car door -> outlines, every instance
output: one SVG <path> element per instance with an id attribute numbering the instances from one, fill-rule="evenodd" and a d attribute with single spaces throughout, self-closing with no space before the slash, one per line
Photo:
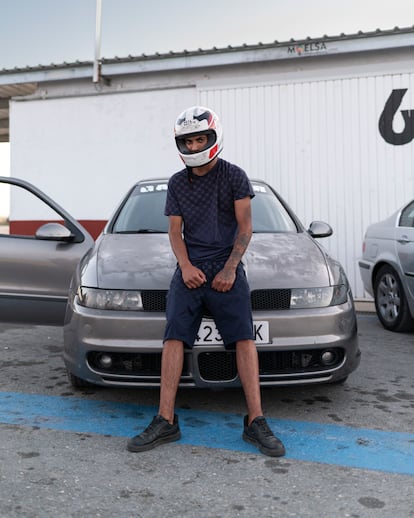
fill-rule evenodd
<path id="1" fill-rule="evenodd" d="M 402 210 L 395 233 L 396 239 L 396 248 L 401 267 L 405 277 L 405 281 L 412 297 L 414 297 L 414 201 L 413 201 Z"/>
<path id="2" fill-rule="evenodd" d="M 0 223 L 0 322 L 58 325 L 63 323 L 70 280 L 79 260 L 93 245 L 93 239 L 87 231 L 62 208 L 46 195 L 34 186 L 26 181 L 10 177 L 0 177 L 0 215 L 2 219 Z M 6 203 L 10 203 L 10 208 L 5 209 Z M 4 216 L 6 210 L 8 215 Z"/>

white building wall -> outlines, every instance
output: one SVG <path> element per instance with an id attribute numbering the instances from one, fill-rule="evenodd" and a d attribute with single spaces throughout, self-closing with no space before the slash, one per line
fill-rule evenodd
<path id="1" fill-rule="evenodd" d="M 11 132 L 12 138 L 11 155 L 12 175 L 34 183 L 78 219 L 105 220 L 109 218 L 116 204 L 137 179 L 168 176 L 182 167 L 173 139 L 173 129 L 178 105 L 182 110 L 189 103 L 196 104 L 196 88 L 178 88 L 169 90 L 147 91 L 105 95 L 81 96 L 11 103 Z M 31 206 L 17 205 L 18 213 L 12 215 L 13 219 L 36 219 Z"/>
<path id="2" fill-rule="evenodd" d="M 318 219 L 329 222 L 334 230 L 333 236 L 321 241 L 331 254 L 340 260 L 348 275 L 355 297 L 364 298 L 357 261 L 361 254 L 364 231 L 368 225 L 389 215 L 414 196 L 414 142 L 397 146 L 386 143 L 378 131 L 378 122 L 387 100 L 393 89 L 409 88 L 398 110 L 414 109 L 414 74 L 396 74 L 367 77 L 234 87 L 205 88 L 199 92 L 200 102 L 220 112 L 225 132 L 225 156 L 243 167 L 250 176 L 265 179 L 275 187 L 292 207 L 306 226 L 313 220 Z M 397 113 L 394 122 L 394 131 L 401 131 L 404 125 L 402 117 Z"/>

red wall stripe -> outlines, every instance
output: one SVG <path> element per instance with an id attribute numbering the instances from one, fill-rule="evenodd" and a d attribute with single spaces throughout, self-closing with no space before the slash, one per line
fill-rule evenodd
<path id="1" fill-rule="evenodd" d="M 9 231 L 10 235 L 33 236 L 38 228 L 44 224 L 51 222 L 55 222 L 63 224 L 63 220 L 23 220 L 15 221 L 11 220 L 9 225 L 10 229 Z M 84 226 L 86 230 L 90 233 L 95 240 L 101 232 L 107 222 L 106 220 L 79 220 L 79 223 Z"/>

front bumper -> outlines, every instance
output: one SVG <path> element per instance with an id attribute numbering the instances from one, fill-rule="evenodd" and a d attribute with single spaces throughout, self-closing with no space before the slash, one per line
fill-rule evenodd
<path id="1" fill-rule="evenodd" d="M 160 383 L 162 341 L 165 324 L 165 314 L 156 312 L 124 312 L 96 310 L 82 307 L 73 299 L 68 308 L 64 330 L 64 360 L 68 371 L 77 377 L 98 385 L 125 387 L 158 387 Z M 359 365 L 360 355 L 358 345 L 356 317 L 352 302 L 328 308 L 299 310 L 257 311 L 253 313 L 254 320 L 265 320 L 269 321 L 270 343 L 258 344 L 260 383 L 264 386 L 334 382 L 346 377 Z M 197 345 L 191 350 L 185 349 L 184 365 L 180 383 L 181 387 L 223 388 L 240 386 L 234 350 L 226 350 L 222 345 Z M 326 356 L 329 362 L 322 360 Z"/>
<path id="2" fill-rule="evenodd" d="M 372 282 L 372 272 L 373 264 L 362 259 L 357 262 L 358 263 L 361 279 L 365 290 L 369 295 L 374 296 Z"/>

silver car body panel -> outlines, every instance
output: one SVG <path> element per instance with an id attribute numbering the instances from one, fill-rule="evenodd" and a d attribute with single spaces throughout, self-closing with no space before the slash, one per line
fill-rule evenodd
<path id="1" fill-rule="evenodd" d="M 176 261 L 172 253 L 167 234 L 158 234 L 155 240 L 153 234 L 137 234 L 133 235 L 113 234 L 105 234 L 101 236 L 96 250 L 97 258 L 92 258 L 96 266 L 96 283 L 89 285 L 105 289 L 137 289 L 141 290 L 148 289 L 168 289 Z M 88 279 L 93 275 L 88 272 Z M 113 250 L 118 250 L 115 256 Z"/>
<path id="2" fill-rule="evenodd" d="M 82 282 L 84 286 L 106 289 L 135 290 L 158 289 L 168 289 L 176 262 L 171 250 L 167 234 L 157 234 L 156 240 L 152 234 L 125 235 L 121 234 L 105 234 L 100 236 L 94 249 L 87 258 L 86 265 L 82 272 Z M 327 263 L 321 250 L 305 231 L 301 233 L 254 234 L 243 261 L 251 289 L 290 288 L 297 283 L 297 279 L 301 278 L 301 288 L 331 286 L 333 279 L 338 276 L 338 270 L 334 261 Z"/>
<path id="3" fill-rule="evenodd" d="M 163 345 L 162 340 L 165 324 L 165 317 L 164 313 L 122 312 L 95 310 L 80 306 L 75 296 L 71 301 L 72 306 L 64 330 L 65 338 L 64 359 L 68 370 L 78 377 L 95 384 L 125 386 L 159 386 L 159 376 L 122 376 L 110 373 L 103 375 L 88 364 L 87 358 L 89 351 L 138 353 L 161 353 Z M 257 345 L 258 351 L 289 351 L 322 348 L 343 347 L 346 351 L 344 361 L 338 366 L 329 370 L 310 373 L 306 372 L 287 375 L 267 376 L 261 375 L 261 385 L 276 385 L 330 382 L 344 378 L 358 366 L 360 359 L 356 329 L 356 316 L 350 299 L 346 304 L 329 308 L 317 309 L 253 312 L 254 320 L 269 321 L 270 343 Z M 202 378 L 197 367 L 197 356 L 205 352 L 225 351 L 222 345 L 198 345 L 185 352 L 188 376 L 181 380 L 180 386 L 197 387 L 241 386 L 238 378 L 226 381 L 207 381 Z"/>
<path id="4" fill-rule="evenodd" d="M 402 282 L 411 314 L 414 319 L 414 227 L 398 226 L 401 216 L 401 214 L 405 207 L 403 207 L 384 220 L 369 226 L 366 230 L 364 238 L 365 250 L 362 256 L 358 262 L 362 281 L 365 290 L 370 296 L 374 297 L 374 285 L 376 273 L 382 265 L 390 265 L 398 274 Z"/>
<path id="5" fill-rule="evenodd" d="M 52 232 L 38 233 L 40 237 L 6 235 L 0 233 L 0 322 L 20 322 L 38 324 L 63 325 L 70 280 L 80 259 L 93 245 L 94 241 L 88 232 L 61 207 L 33 185 L 23 180 L 11 177 L 0 177 L 0 183 L 14 185 L 29 191 L 60 215 L 66 227 L 55 224 L 48 227 Z"/>

